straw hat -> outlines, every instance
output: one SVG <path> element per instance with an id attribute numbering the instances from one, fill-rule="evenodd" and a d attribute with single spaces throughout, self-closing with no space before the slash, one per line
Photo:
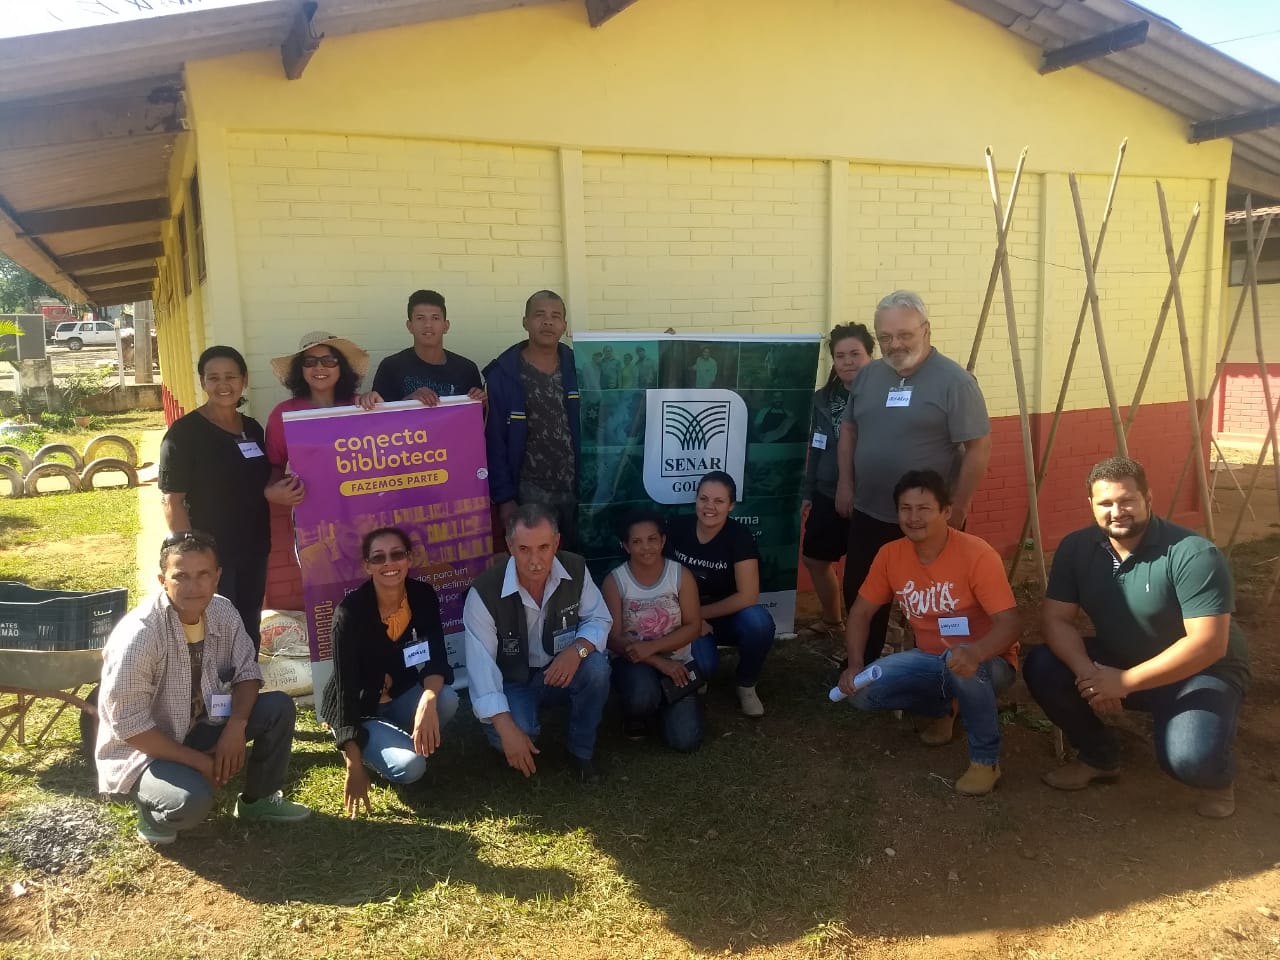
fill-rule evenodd
<path id="1" fill-rule="evenodd" d="M 302 335 L 296 353 L 271 359 L 271 365 L 274 373 L 281 382 L 287 378 L 290 366 L 295 356 L 316 345 L 324 345 L 343 355 L 353 369 L 357 376 L 363 379 L 368 371 L 370 359 L 368 352 L 362 349 L 349 339 L 335 336 L 325 331 L 313 331 Z"/>

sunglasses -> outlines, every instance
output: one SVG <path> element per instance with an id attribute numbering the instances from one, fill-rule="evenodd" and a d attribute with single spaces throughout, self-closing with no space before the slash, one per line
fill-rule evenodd
<path id="1" fill-rule="evenodd" d="M 338 366 L 339 362 L 337 357 L 331 354 L 323 356 L 306 356 L 302 358 L 302 366 L 305 368 L 312 368 L 319 366 L 326 368 L 333 368 Z"/>
<path id="2" fill-rule="evenodd" d="M 370 554 L 366 559 L 367 564 L 378 566 L 388 563 L 397 563 L 408 559 L 410 555 L 409 551 L 402 548 L 398 548 L 387 552 L 378 552 Z"/>

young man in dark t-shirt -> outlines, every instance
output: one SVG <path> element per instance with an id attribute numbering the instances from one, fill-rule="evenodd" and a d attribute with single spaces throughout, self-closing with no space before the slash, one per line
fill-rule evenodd
<path id="1" fill-rule="evenodd" d="M 373 389 L 385 401 L 417 399 L 427 406 L 436 406 L 440 397 L 464 395 L 476 400 L 483 400 L 485 395 L 483 381 L 475 362 L 444 349 L 444 338 L 450 328 L 444 297 L 435 290 L 417 290 L 408 298 L 406 327 L 414 338 L 413 346 L 385 358 L 380 364 L 374 378 Z"/>

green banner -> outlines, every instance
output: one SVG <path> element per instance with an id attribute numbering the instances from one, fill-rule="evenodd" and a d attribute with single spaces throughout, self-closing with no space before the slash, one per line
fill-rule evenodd
<path id="1" fill-rule="evenodd" d="M 739 501 L 732 515 L 754 531 L 761 553 L 761 601 L 771 612 L 782 634 L 793 632 L 803 481 L 820 343 L 817 335 L 749 335 L 727 336 L 608 334 L 591 332 L 574 335 L 574 348 L 581 399 L 582 453 L 580 487 L 580 537 L 596 582 L 625 559 L 616 536 L 617 525 L 631 511 L 645 506 L 670 516 L 691 511 L 698 479 L 713 468 L 726 471 L 738 481 Z"/>

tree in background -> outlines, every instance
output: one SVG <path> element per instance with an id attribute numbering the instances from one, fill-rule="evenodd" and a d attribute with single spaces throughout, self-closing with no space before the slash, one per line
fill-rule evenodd
<path id="1" fill-rule="evenodd" d="M 35 302 L 37 298 L 51 298 L 65 303 L 65 298 L 43 281 L 4 255 L 0 253 L 0 314 L 9 313 L 36 313 Z"/>

